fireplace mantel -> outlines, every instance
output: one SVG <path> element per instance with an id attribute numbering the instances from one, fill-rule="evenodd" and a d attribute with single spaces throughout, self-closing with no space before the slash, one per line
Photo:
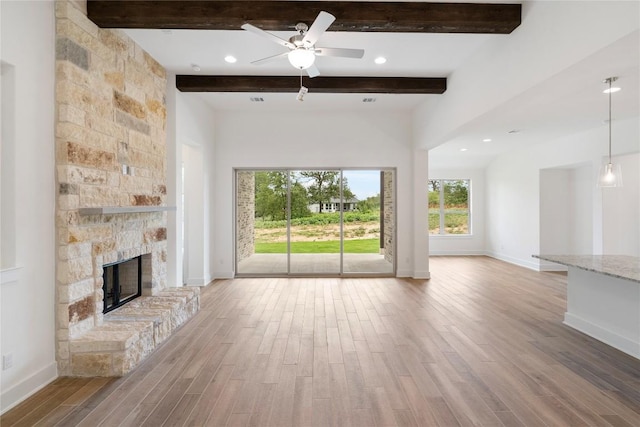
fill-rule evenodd
<path id="1" fill-rule="evenodd" d="M 152 212 L 173 211 L 177 210 L 175 206 L 126 206 L 122 207 L 99 207 L 79 208 L 78 210 L 80 215 L 90 215 L 113 214 L 142 213 Z"/>

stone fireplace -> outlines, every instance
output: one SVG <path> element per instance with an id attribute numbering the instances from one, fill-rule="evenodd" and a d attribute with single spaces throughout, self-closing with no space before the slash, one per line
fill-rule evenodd
<path id="1" fill-rule="evenodd" d="M 113 310 L 140 296 L 142 288 L 143 264 L 142 262 L 143 258 L 149 259 L 149 255 L 142 255 L 137 257 L 109 264 L 103 266 L 103 314 Z M 150 277 L 150 263 L 145 263 L 145 266 L 149 266 L 146 276 Z"/>
<path id="2" fill-rule="evenodd" d="M 117 376 L 128 372 L 199 308 L 199 288 L 167 288 L 166 277 L 167 246 L 166 191 L 165 94 L 167 81 L 164 69 L 121 31 L 100 29 L 86 17 L 86 4 L 82 1 L 56 1 L 56 97 L 57 111 L 56 134 L 57 206 L 57 308 L 56 331 L 58 371 L 61 376 Z M 103 287 L 105 266 L 141 256 L 142 275 L 141 296 L 103 315 L 105 303 Z"/>

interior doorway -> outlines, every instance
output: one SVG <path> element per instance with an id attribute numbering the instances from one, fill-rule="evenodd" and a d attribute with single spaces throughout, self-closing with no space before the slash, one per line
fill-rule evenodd
<path id="1" fill-rule="evenodd" d="M 237 169 L 235 182 L 236 270 L 237 276 L 322 276 L 361 275 L 391 276 L 395 274 L 395 210 L 394 169 L 374 169 L 336 168 L 332 169 Z"/>

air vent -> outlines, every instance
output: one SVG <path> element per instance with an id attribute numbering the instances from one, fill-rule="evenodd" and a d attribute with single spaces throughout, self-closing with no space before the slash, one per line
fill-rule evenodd
<path id="1" fill-rule="evenodd" d="M 363 98 L 362 102 L 367 103 L 371 103 L 376 102 L 376 98 L 375 98 L 369 97 L 371 98 Z"/>
<path id="2" fill-rule="evenodd" d="M 264 98 L 262 97 L 251 97 L 250 100 L 252 102 L 264 102 Z"/>

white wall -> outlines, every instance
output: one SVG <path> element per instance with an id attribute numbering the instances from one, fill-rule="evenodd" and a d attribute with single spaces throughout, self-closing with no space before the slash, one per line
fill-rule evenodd
<path id="1" fill-rule="evenodd" d="M 494 257 L 535 269 L 548 267 L 530 256 L 541 252 L 540 205 L 547 193 L 541 193 L 540 182 L 540 170 L 550 168 L 570 168 L 587 165 L 592 172 L 590 179 L 584 169 L 577 174 L 574 185 L 579 186 L 583 206 L 585 198 L 592 200 L 592 218 L 579 221 L 586 229 L 573 231 L 592 235 L 593 253 L 626 253 L 637 256 L 638 239 L 640 239 L 640 222 L 633 212 L 638 212 L 639 194 L 637 181 L 616 189 L 595 189 L 596 174 L 607 148 L 607 126 L 574 135 L 569 137 L 536 145 L 500 156 L 489 165 L 486 172 L 487 252 Z M 634 118 L 615 122 L 615 138 L 613 146 L 614 162 L 624 153 L 638 153 L 640 149 L 640 118 Z M 623 162 L 630 180 L 637 179 L 640 168 L 637 155 L 624 155 Z M 603 247 L 603 235 L 607 240 L 607 245 Z M 602 204 L 603 194 L 607 203 Z M 613 203 L 610 198 L 617 199 Z"/>
<path id="2" fill-rule="evenodd" d="M 319 112 L 307 113 L 293 110 L 289 112 L 216 112 L 215 174 L 216 189 L 214 206 L 215 228 L 214 233 L 215 277 L 231 277 L 234 273 L 233 168 L 323 168 L 344 167 L 397 168 L 397 199 L 397 271 L 399 276 L 424 277 L 428 275 L 427 234 L 414 234 L 414 222 L 421 221 L 426 225 L 426 182 L 427 152 L 414 152 L 411 129 L 411 116 L 401 112 L 354 113 L 350 112 Z M 423 195 L 423 200 L 413 198 L 414 193 Z M 420 242 L 415 246 L 414 238 Z"/>
<path id="3" fill-rule="evenodd" d="M 182 193 L 182 144 L 178 141 L 177 130 L 177 100 L 179 93 L 176 88 L 175 74 L 167 73 L 166 107 L 167 111 L 166 141 L 167 171 L 167 193 L 166 202 L 167 206 L 175 206 L 177 210 L 167 212 L 167 285 L 171 287 L 178 287 L 184 285 L 183 268 L 183 256 L 182 252 L 183 240 L 182 224 L 183 220 Z"/>
<path id="4" fill-rule="evenodd" d="M 569 168 L 540 169 L 540 252 L 547 254 L 591 254 L 602 249 L 593 246 L 594 236 L 593 228 L 594 208 L 594 171 L 592 165 L 579 165 Z M 563 266 L 560 270 L 567 270 Z"/>
<path id="5" fill-rule="evenodd" d="M 15 156 L 15 76 L 15 67 L 0 62 L 1 104 L 0 116 L 2 120 L 2 125 L 0 143 L 0 195 L 1 199 L 0 208 L 0 271 L 15 268 L 15 244 L 16 240 L 15 223 L 15 195 L 16 191 L 15 178 L 16 161 Z M 3 276 L 7 276 L 10 272 L 4 271 Z"/>
<path id="6" fill-rule="evenodd" d="M 640 154 L 636 153 L 616 157 L 612 160 L 621 164 L 623 180 L 623 187 L 619 189 L 612 189 L 603 192 L 603 240 L 603 247 L 604 253 L 640 256 L 640 196 Z"/>
<path id="7" fill-rule="evenodd" d="M 571 169 L 542 169 L 540 173 L 540 252 L 547 254 L 568 254 L 570 237 L 569 227 L 571 220 L 574 216 L 574 202 L 570 192 Z"/>
<path id="8" fill-rule="evenodd" d="M 207 284 L 213 279 L 212 264 L 213 225 L 215 222 L 212 213 L 214 187 L 214 112 L 198 96 L 176 92 L 176 142 L 181 145 L 181 159 L 170 159 L 179 163 L 175 170 L 180 171 L 184 161 L 185 173 L 184 179 L 185 201 L 185 231 L 184 240 L 185 248 L 184 273 L 184 283 L 198 286 Z M 178 195 L 176 202 L 177 208 L 181 210 L 181 200 Z M 182 181 L 179 175 L 177 181 Z"/>
<path id="9" fill-rule="evenodd" d="M 4 355 L 13 354 L 13 367 L 2 371 L 0 381 L 2 412 L 56 378 L 54 313 L 55 301 L 55 239 L 54 222 L 55 218 L 54 97 L 55 57 L 54 2 L 16 2 L 2 1 L 0 5 L 1 25 L 1 60 L 15 67 L 15 110 L 13 127 L 15 140 L 2 140 L 2 144 L 14 144 L 15 167 L 15 264 L 21 268 L 16 281 L 0 284 L 1 326 L 0 352 Z M 4 114 L 2 126 L 6 126 Z"/>
<path id="10" fill-rule="evenodd" d="M 471 179 L 471 187 L 470 191 L 471 197 L 471 235 L 430 235 L 429 251 L 431 255 L 481 255 L 485 253 L 485 185 L 484 170 L 480 169 L 469 169 L 465 170 L 457 169 L 438 169 L 436 165 L 429 166 L 429 179 Z"/>
<path id="11" fill-rule="evenodd" d="M 568 251 L 572 254 L 592 254 L 597 247 L 594 246 L 594 242 L 601 242 L 601 209 L 598 196 L 598 204 L 594 202 L 596 196 L 593 189 L 595 171 L 591 165 L 581 165 L 570 170 L 569 192 L 572 197 L 568 198 L 572 201 L 573 213 L 569 221 L 567 228 L 569 231 L 569 244 Z M 597 218 L 599 224 L 597 228 L 593 226 Z M 584 232 L 584 230 L 592 230 L 592 233 Z M 637 199 L 640 204 L 640 198 Z"/>
<path id="12" fill-rule="evenodd" d="M 184 197 L 183 201 L 184 217 L 184 244 L 183 275 L 185 284 L 200 286 L 204 285 L 204 237 L 202 232 L 205 227 L 204 208 L 205 195 L 203 189 L 203 169 L 204 163 L 201 147 L 186 143 L 182 143 L 183 181 Z"/>

